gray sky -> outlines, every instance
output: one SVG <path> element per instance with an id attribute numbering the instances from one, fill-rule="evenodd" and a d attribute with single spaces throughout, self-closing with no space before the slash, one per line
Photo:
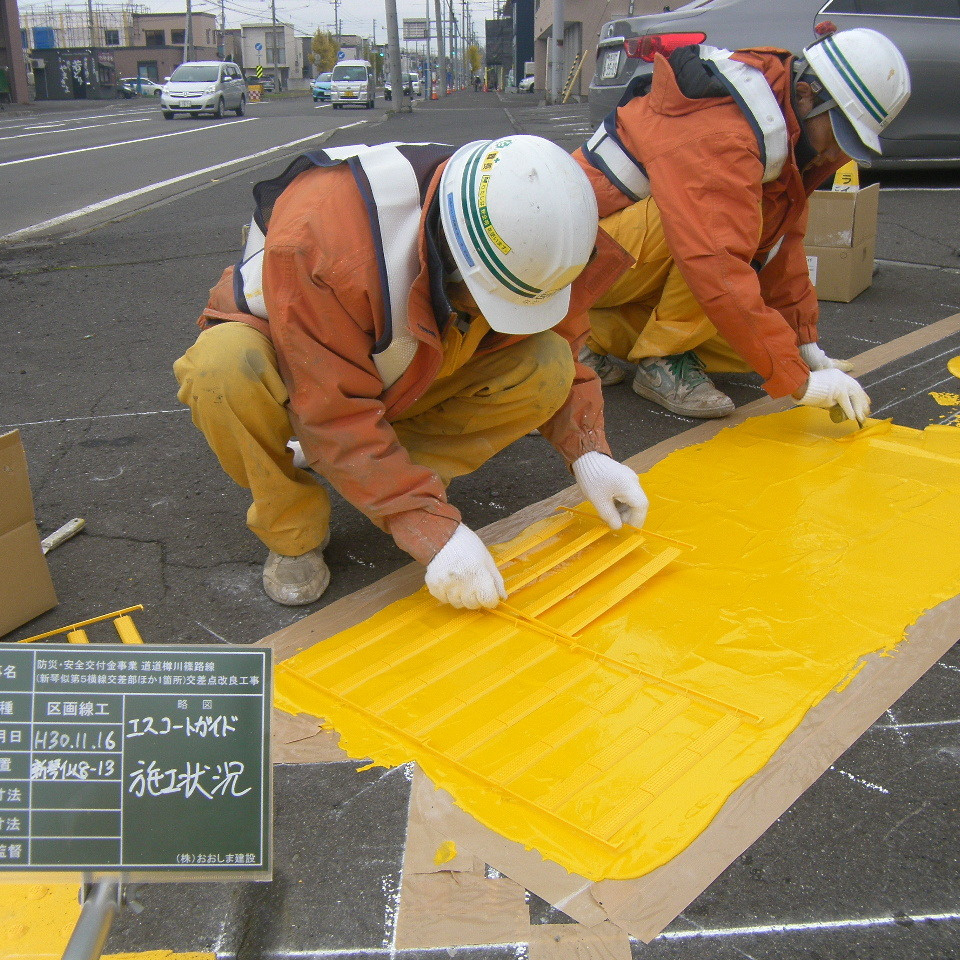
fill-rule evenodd
<path id="1" fill-rule="evenodd" d="M 340 0 L 338 10 L 342 32 L 372 37 L 376 20 L 376 40 L 384 43 L 387 33 L 384 0 Z M 318 27 L 333 30 L 334 18 L 334 3 L 330 0 L 276 0 L 276 19 L 292 23 L 298 33 L 313 34 Z M 271 19 L 271 0 L 224 0 L 227 27 L 235 27 L 245 22 L 257 22 Z M 499 9 L 499 0 L 470 0 L 470 12 L 478 35 L 482 37 L 484 19 L 492 17 L 495 6 Z M 396 0 L 400 24 L 405 17 L 423 17 L 429 1 L 431 21 L 434 13 L 434 0 Z M 183 11 L 186 5 L 166 0 L 136 0 L 155 12 Z M 194 10 L 220 14 L 220 0 L 191 0 Z M 458 19 L 462 16 L 462 0 L 452 0 Z M 448 10 L 450 0 L 444 0 Z"/>

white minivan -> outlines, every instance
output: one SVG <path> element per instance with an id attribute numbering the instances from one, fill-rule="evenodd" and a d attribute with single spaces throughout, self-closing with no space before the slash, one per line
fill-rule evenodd
<path id="1" fill-rule="evenodd" d="M 334 109 L 352 105 L 360 105 L 370 109 L 374 108 L 375 90 L 375 78 L 372 65 L 366 60 L 342 60 L 335 65 L 332 72 L 330 88 L 330 100 Z"/>

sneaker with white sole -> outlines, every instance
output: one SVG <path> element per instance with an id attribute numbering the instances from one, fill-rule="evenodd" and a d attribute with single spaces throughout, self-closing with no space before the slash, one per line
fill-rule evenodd
<path id="1" fill-rule="evenodd" d="M 323 548 L 319 547 L 302 555 L 294 557 L 281 555 L 271 550 L 264 565 L 262 578 L 264 589 L 269 598 L 280 604 L 288 606 L 297 606 L 311 603 L 317 600 L 327 588 L 330 578 L 330 571 L 323 557 Z"/>
<path id="2" fill-rule="evenodd" d="M 648 358 L 640 362 L 632 386 L 634 392 L 681 416 L 696 418 L 721 418 L 733 412 L 735 406 L 731 398 L 717 389 L 706 374 L 703 363 L 693 351 L 682 354 L 657 358 Z"/>
<path id="3" fill-rule="evenodd" d="M 610 386 L 621 382 L 626 376 L 625 371 L 619 366 L 611 361 L 609 356 L 598 354 L 585 346 L 581 350 L 578 358 L 580 362 L 593 369 L 598 374 L 602 386 Z"/>

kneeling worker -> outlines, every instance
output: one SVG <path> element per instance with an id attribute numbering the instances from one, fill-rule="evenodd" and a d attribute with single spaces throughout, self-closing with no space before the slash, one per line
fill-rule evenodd
<path id="1" fill-rule="evenodd" d="M 602 228 L 634 255 L 636 262 L 591 310 L 592 332 L 580 359 L 595 368 L 605 384 L 619 382 L 625 374 L 607 355 L 637 363 L 633 391 L 676 413 L 692 417 L 721 417 L 733 411 L 732 400 L 713 386 L 694 350 L 719 334 L 748 369 L 758 371 L 772 397 L 791 395 L 802 404 L 826 407 L 840 405 L 848 417 L 865 418 L 870 401 L 843 361 L 830 360 L 817 344 L 818 302 L 808 271 L 803 243 L 810 193 L 851 158 L 865 165 L 881 151 L 879 136 L 907 102 L 910 90 L 907 64 L 893 43 L 877 31 L 860 28 L 826 34 L 805 49 L 802 59 L 772 48 L 725 51 L 703 45 L 677 48 L 668 59 L 657 54 L 652 76 L 640 79 L 576 156 L 597 192 Z"/>
<path id="2" fill-rule="evenodd" d="M 331 576 L 321 553 L 329 536 L 330 500 L 322 484 L 294 464 L 288 441 L 299 438 L 306 462 L 426 568 L 426 582 L 434 597 L 458 607 L 494 606 L 505 596 L 503 581 L 487 548 L 446 498 L 445 487 L 454 478 L 471 472 L 512 442 L 537 427 L 569 464 L 583 492 L 610 526 L 642 525 L 648 505 L 635 473 L 608 456 L 599 379 L 575 360 L 588 332 L 586 309 L 630 261 L 607 237 L 598 235 L 595 196 L 577 163 L 560 148 L 538 137 L 512 136 L 452 149 L 429 143 L 340 148 L 301 156 L 279 178 L 256 185 L 257 208 L 242 263 L 225 271 L 199 321 L 204 332 L 175 365 L 180 394 L 229 477 L 253 493 L 247 524 L 270 550 L 262 576 L 267 595 L 283 605 L 310 604 L 322 594 Z"/>

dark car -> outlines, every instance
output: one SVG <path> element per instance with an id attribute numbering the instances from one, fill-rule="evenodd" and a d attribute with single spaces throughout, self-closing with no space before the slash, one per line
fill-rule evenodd
<path id="1" fill-rule="evenodd" d="M 901 113 L 882 134 L 883 157 L 876 160 L 875 167 L 960 166 L 960 101 L 955 94 L 960 87 L 960 0 L 776 0 L 695 0 L 673 11 L 610 21 L 601 30 L 595 72 L 590 85 L 590 119 L 598 124 L 618 103 L 632 77 L 651 72 L 656 53 L 667 55 L 679 47 L 700 42 L 731 50 L 754 46 L 776 46 L 798 54 L 816 38 L 814 26 L 828 20 L 840 30 L 866 26 L 885 34 L 900 48 L 911 70 L 912 96 Z"/>

